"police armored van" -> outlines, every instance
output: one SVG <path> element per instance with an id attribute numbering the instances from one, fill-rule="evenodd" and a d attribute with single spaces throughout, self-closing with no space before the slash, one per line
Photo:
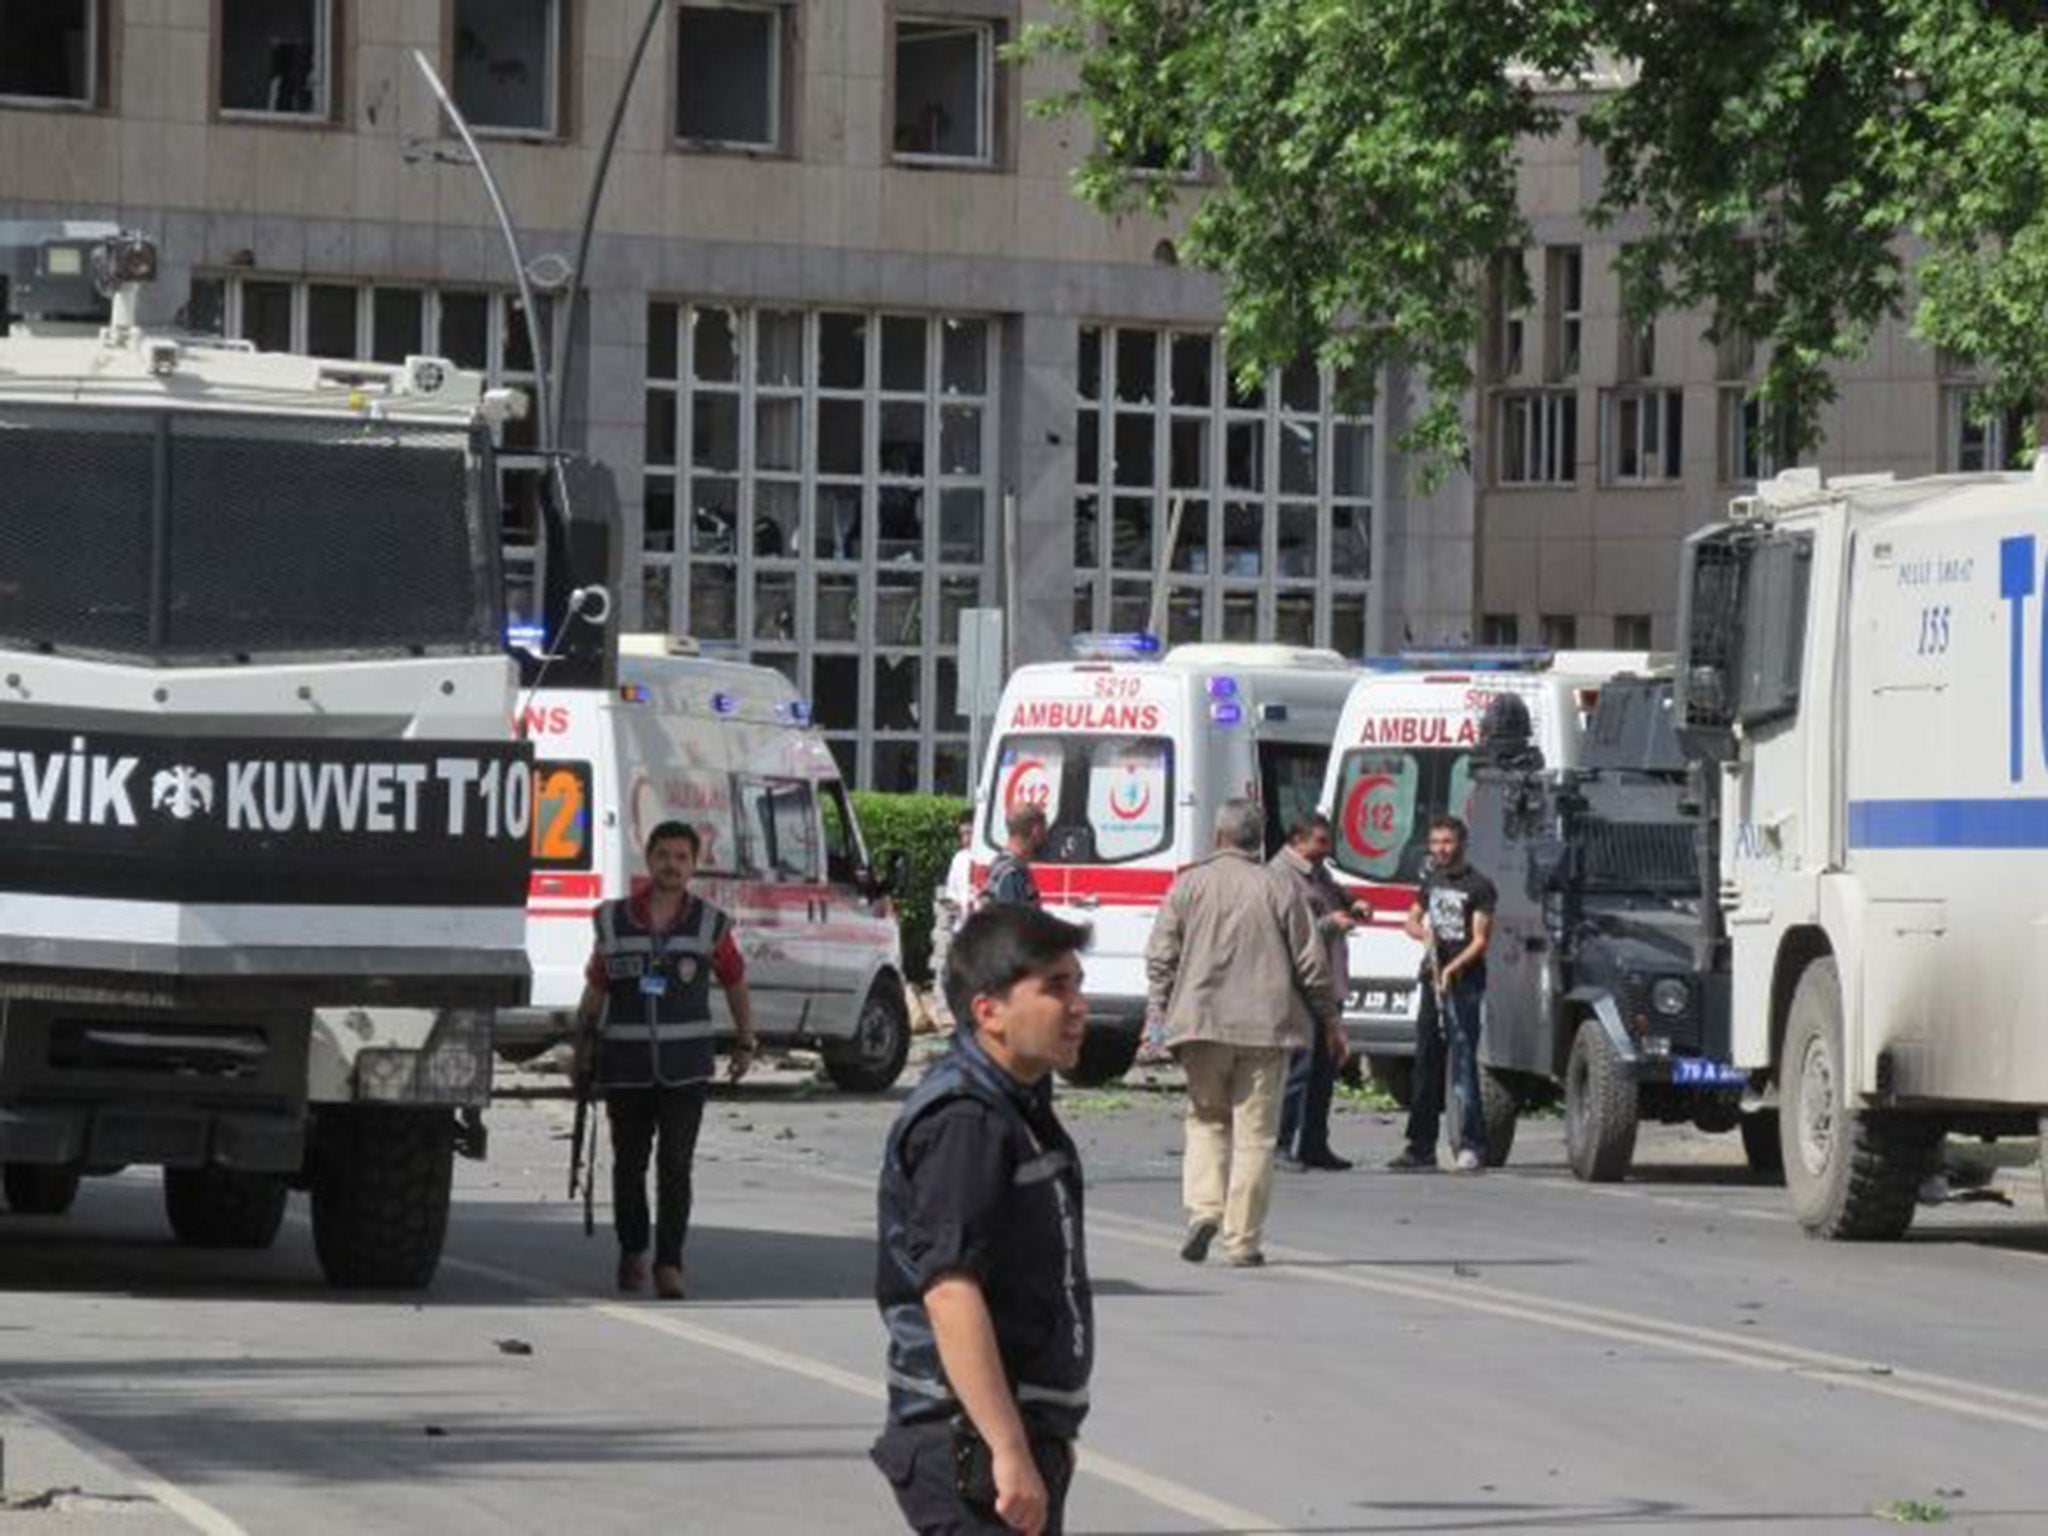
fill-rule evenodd
<path id="1" fill-rule="evenodd" d="M 892 904 L 901 858 L 891 850 L 870 859 L 835 761 L 787 678 L 772 669 L 701 655 L 693 642 L 657 634 L 619 636 L 615 682 L 608 688 L 541 686 L 522 713 L 537 755 L 532 877 L 526 933 L 535 978 L 531 1005 L 498 1014 L 498 1043 L 505 1055 L 530 1057 L 568 1034 L 592 947 L 594 907 L 644 884 L 643 849 L 648 832 L 668 819 L 692 825 L 702 841 L 694 889 L 730 914 L 747 965 L 756 1033 L 766 1046 L 817 1048 L 835 1085 L 869 1093 L 891 1086 L 906 1063 L 910 1035 L 897 924 Z M 723 1034 L 732 1030 L 722 992 L 714 991 L 713 1013 Z"/>
<path id="2" fill-rule="evenodd" d="M 482 1155 L 481 1109 L 491 1088 L 490 1010 L 527 994 L 522 925 L 531 803 L 528 749 L 512 732 L 518 670 L 504 645 L 505 603 L 492 434 L 519 402 L 432 356 L 390 365 L 289 356 L 144 328 L 137 311 L 157 253 L 136 234 L 71 226 L 39 235 L 0 227 L 0 260 L 20 322 L 0 340 L 0 1147 L 8 1202 L 18 1214 L 62 1214 L 85 1175 L 161 1166 L 170 1227 L 193 1246 L 259 1248 L 275 1239 L 293 1187 L 310 1191 L 314 1248 L 336 1284 L 420 1286 L 434 1274 L 447 1222 L 454 1151 Z"/>
<path id="3" fill-rule="evenodd" d="M 1489 1164 L 1506 1162 L 1521 1106 L 1564 1098 L 1568 1160 L 1578 1178 L 1595 1181 L 1619 1180 L 1630 1168 L 1640 1120 L 1691 1124 L 1715 1133 L 1740 1128 L 1752 1167 L 1775 1172 L 1778 1147 L 1774 1115 L 1742 1103 L 1749 1076 L 1729 1064 L 1729 979 L 1720 919 L 1713 781 L 1685 758 L 1675 733 L 1669 676 L 1615 678 L 1603 686 L 1575 768 L 1549 769 L 1529 741 L 1526 714 L 1511 697 L 1490 707 L 1478 752 L 1470 808 L 1472 861 L 1493 876 L 1499 892 L 1480 1054 Z"/>

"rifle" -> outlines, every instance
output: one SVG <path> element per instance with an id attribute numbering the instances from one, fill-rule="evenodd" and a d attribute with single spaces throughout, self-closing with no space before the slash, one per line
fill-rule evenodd
<path id="1" fill-rule="evenodd" d="M 586 1059 L 577 1074 L 575 1084 L 575 1109 L 572 1130 L 572 1146 L 567 1196 L 573 1201 L 577 1198 L 580 1186 L 583 1202 L 583 1224 L 586 1237 L 594 1235 L 594 1169 L 596 1150 L 595 1126 L 590 1113 L 590 1103 L 595 1074 L 596 1047 L 594 1040 Z"/>

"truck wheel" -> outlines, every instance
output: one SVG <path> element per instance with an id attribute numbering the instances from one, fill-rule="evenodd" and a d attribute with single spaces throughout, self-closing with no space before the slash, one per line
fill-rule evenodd
<path id="1" fill-rule="evenodd" d="M 1411 1108 L 1413 1095 L 1414 1059 L 1408 1056 L 1366 1056 L 1366 1070 L 1374 1086 L 1393 1100 L 1398 1107 L 1404 1110 Z"/>
<path id="2" fill-rule="evenodd" d="M 82 1175 L 78 1167 L 62 1164 L 37 1164 L 9 1162 L 0 1171 L 0 1187 L 4 1187 L 6 1202 L 15 1213 L 26 1216 L 52 1216 L 65 1214 L 72 1206 L 79 1190 Z"/>
<path id="3" fill-rule="evenodd" d="M 893 1085 L 906 1065 L 910 1043 L 910 1019 L 901 991 L 886 980 L 877 983 L 863 1005 L 852 1040 L 826 1045 L 823 1062 L 829 1079 L 842 1091 L 879 1094 Z"/>
<path id="4" fill-rule="evenodd" d="M 1778 1113 L 1767 1109 L 1742 1114 L 1739 1126 L 1746 1161 L 1752 1172 L 1767 1180 L 1782 1183 L 1784 1176 L 1784 1158 Z"/>
<path id="5" fill-rule="evenodd" d="M 1631 1166 L 1638 1125 L 1638 1090 L 1633 1075 L 1621 1060 L 1597 1019 L 1585 1018 L 1578 1027 L 1567 1064 L 1565 1090 L 1566 1145 L 1569 1164 L 1576 1177 L 1587 1182 L 1616 1182 L 1625 1177 Z"/>
<path id="6" fill-rule="evenodd" d="M 454 1120 L 447 1112 L 346 1106 L 323 1111 L 312 1195 L 312 1226 L 317 1257 L 330 1285 L 354 1288 L 417 1288 L 427 1286 L 435 1273 L 446 1232 L 453 1176 Z"/>
<path id="7" fill-rule="evenodd" d="M 1117 1027 L 1088 1028 L 1075 1067 L 1060 1074 L 1065 1083 L 1081 1088 L 1101 1087 L 1120 1079 L 1133 1065 L 1142 1037 L 1142 1030 Z"/>
<path id="8" fill-rule="evenodd" d="M 1907 1230 L 1938 1126 L 1864 1109 L 1847 1103 L 1840 982 L 1836 961 L 1824 957 L 1811 963 L 1800 977 L 1792 999 L 1781 1056 L 1779 1116 L 1787 1187 L 1797 1218 L 1810 1235 L 1827 1239 L 1860 1240 L 1895 1238 Z"/>
<path id="9" fill-rule="evenodd" d="M 164 1172 L 165 1209 L 174 1235 L 187 1246 L 215 1249 L 267 1249 L 274 1241 L 285 1213 L 289 1190 L 283 1175 L 210 1167 L 198 1168 L 167 1168 Z"/>
<path id="10" fill-rule="evenodd" d="M 1494 1069 L 1482 1066 L 1479 1071 L 1480 1105 L 1485 1132 L 1484 1164 L 1488 1169 L 1506 1166 L 1515 1139 L 1521 1103 L 1513 1085 L 1504 1075 Z"/>

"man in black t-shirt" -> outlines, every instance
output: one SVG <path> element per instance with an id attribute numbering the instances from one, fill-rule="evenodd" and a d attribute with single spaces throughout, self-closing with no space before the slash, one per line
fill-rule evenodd
<path id="1" fill-rule="evenodd" d="M 1485 956 L 1498 897 L 1492 881 L 1465 862 L 1466 828 L 1458 818 L 1443 815 L 1432 822 L 1429 836 L 1430 862 L 1405 923 L 1406 932 L 1426 947 L 1423 983 L 1433 992 L 1434 1009 L 1426 1002 L 1419 1019 L 1413 1095 L 1404 1150 L 1388 1166 L 1401 1171 L 1436 1168 L 1436 1140 L 1444 1101 L 1446 1046 L 1456 1099 L 1455 1168 L 1471 1174 L 1483 1171 L 1486 1139 L 1480 1104 L 1477 1055 L 1486 978 Z"/>

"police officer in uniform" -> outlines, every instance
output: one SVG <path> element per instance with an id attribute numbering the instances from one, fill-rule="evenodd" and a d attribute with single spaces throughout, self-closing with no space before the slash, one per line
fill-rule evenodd
<path id="1" fill-rule="evenodd" d="M 1093 1352 L 1092 1300 L 1083 1244 L 1082 1175 L 1075 1147 L 1053 1113 L 1049 1075 L 1078 1059 L 1086 1021 L 1078 954 L 1089 935 L 1034 906 L 999 903 L 973 915 L 953 938 L 944 986 L 960 1027 L 952 1051 L 932 1068 L 902 1110 L 889 1136 L 879 1191 L 877 1300 L 888 1331 L 889 1419 L 871 1453 L 916 1532 L 1058 1532 L 1074 1464 L 1072 1444 L 1086 1413 Z"/>
<path id="2" fill-rule="evenodd" d="M 596 1033 L 582 1048 L 594 1051 L 595 1086 L 604 1094 L 613 1150 L 613 1205 L 620 1250 L 616 1283 L 623 1292 L 644 1292 L 648 1285 L 649 1216 L 646 1189 L 647 1164 L 658 1146 L 653 1281 L 663 1299 L 684 1299 L 683 1250 L 691 1204 L 691 1165 L 716 1062 L 709 990 L 714 980 L 724 989 L 737 1032 L 728 1075 L 736 1082 L 752 1067 L 755 1040 L 744 966 L 726 913 L 688 891 L 700 850 L 699 836 L 689 825 L 669 820 L 655 827 L 646 842 L 648 887 L 626 899 L 604 902 L 595 911 L 596 942 L 578 1015 L 585 1029 Z"/>

